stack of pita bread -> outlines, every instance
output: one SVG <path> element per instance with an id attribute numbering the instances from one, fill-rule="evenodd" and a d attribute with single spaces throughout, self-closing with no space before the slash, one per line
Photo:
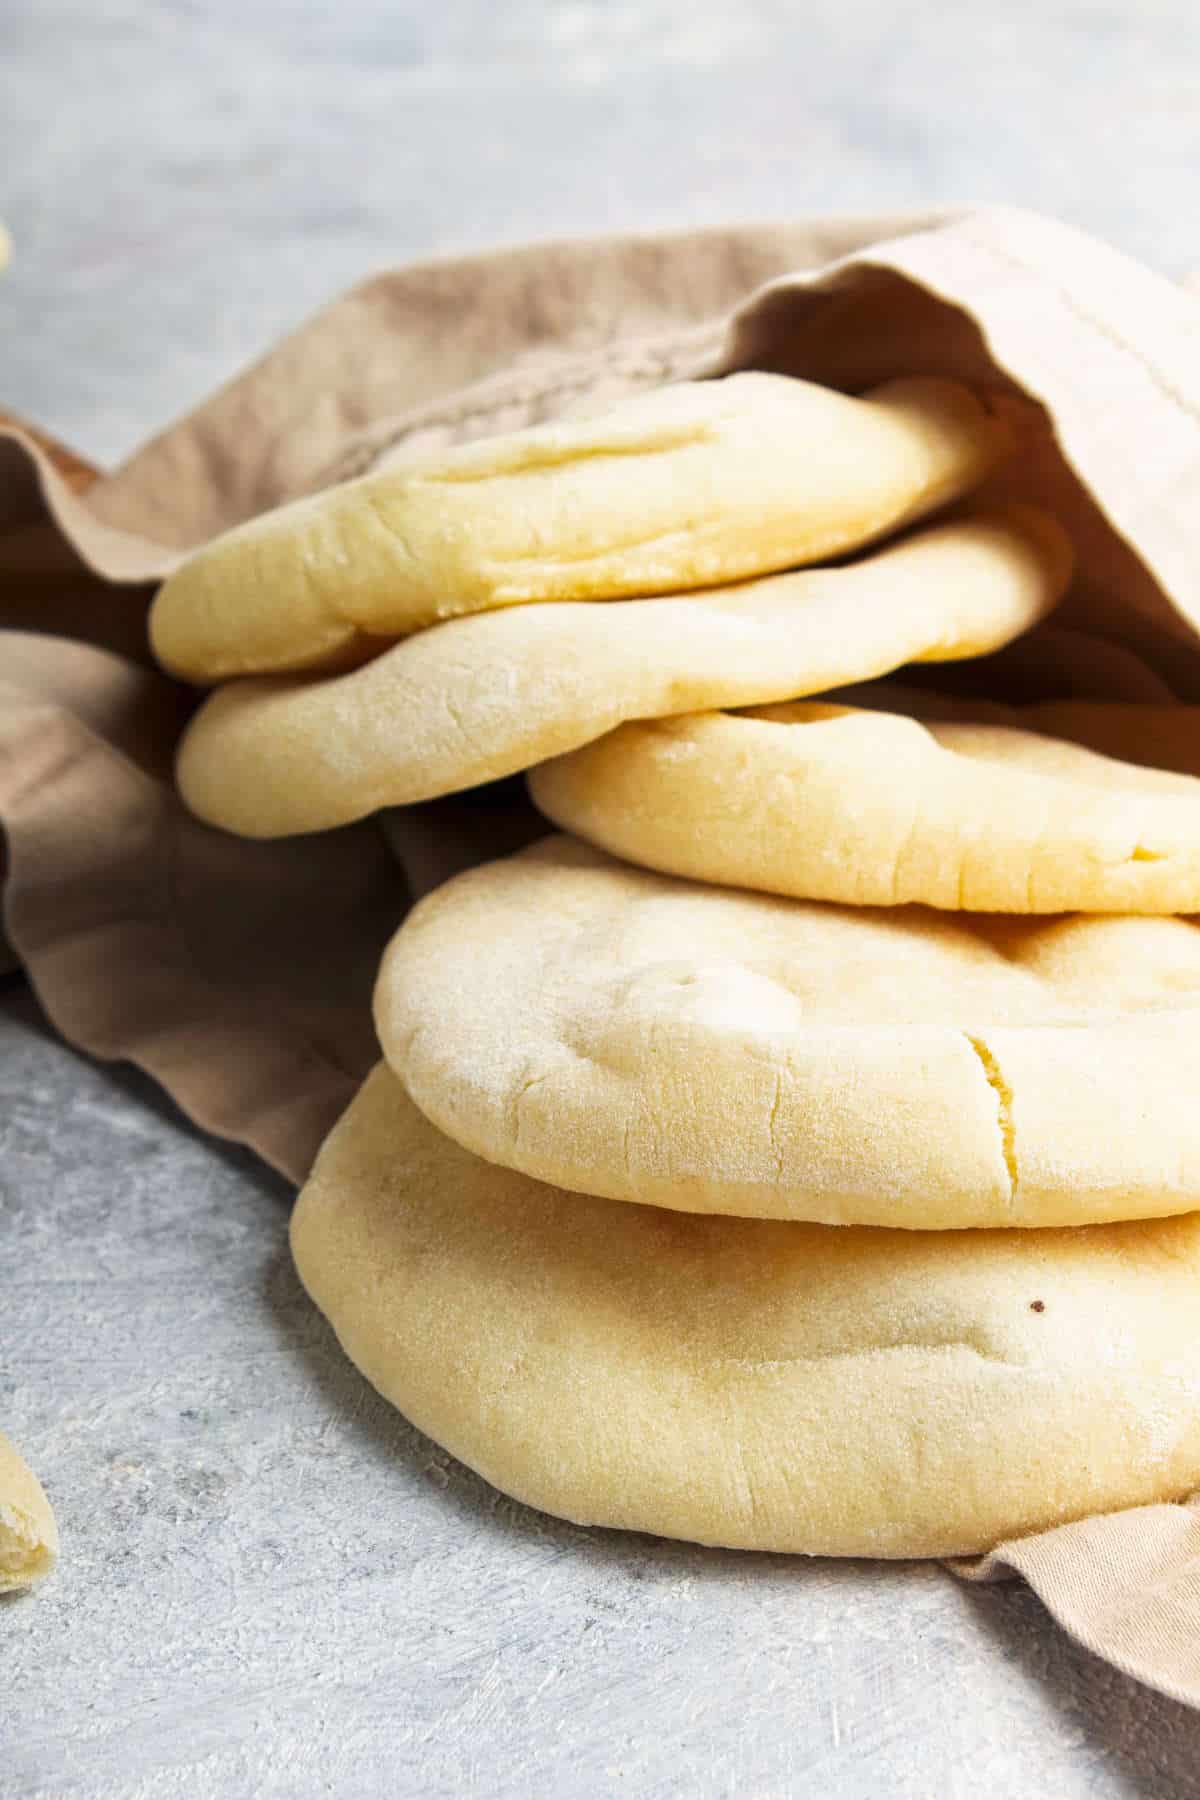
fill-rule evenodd
<path id="1" fill-rule="evenodd" d="M 959 1555 L 1090 1512 L 1178 1496 L 1200 1484 L 1200 1106 L 1200 933 L 1185 914 L 1200 911 L 1200 732 L 1157 675 L 1112 645 L 1075 643 L 1070 681 L 1037 706 L 963 697 L 1030 642 L 1044 671 L 1073 634 L 1046 619 L 1072 582 L 1072 548 L 1051 516 L 995 498 L 1022 450 L 1011 416 L 991 398 L 939 379 L 898 380 L 856 399 L 777 375 L 751 373 L 653 391 L 598 415 L 403 462 L 253 521 L 195 555 L 160 591 L 151 621 L 157 655 L 176 675 L 215 687 L 185 735 L 177 774 L 199 816 L 249 837 L 316 831 L 526 770 L 535 803 L 562 834 L 455 878 L 414 907 L 385 956 L 376 993 L 382 1061 L 329 1139 L 296 1208 L 292 1243 L 302 1278 L 363 1373 L 422 1428 L 510 1494 L 568 1518 L 750 1548 L 855 1555 Z M 958 687 L 931 666 L 970 660 L 980 679 Z"/>

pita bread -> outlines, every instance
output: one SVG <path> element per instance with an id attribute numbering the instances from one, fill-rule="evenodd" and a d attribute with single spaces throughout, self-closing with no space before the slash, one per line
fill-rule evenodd
<path id="1" fill-rule="evenodd" d="M 58 1531 L 52 1510 L 40 1483 L 9 1441 L 0 1433 L 0 1594 L 34 1585 L 50 1572 L 57 1559 L 59 1547 Z"/>
<path id="2" fill-rule="evenodd" d="M 385 953 L 376 990 L 376 1022 L 385 1054 L 418 1105 L 439 1128 L 478 1155 L 573 1190 L 692 1211 L 923 1228 L 1066 1225 L 1164 1215 L 1200 1207 L 1200 1111 L 1192 1100 L 1200 1048 L 1200 928 L 1176 918 L 1011 917 L 837 907 L 685 883 L 634 869 L 561 836 L 453 879 L 415 907 Z"/>
<path id="3" fill-rule="evenodd" d="M 777 576 L 700 596 L 628 603 L 533 605 L 449 623 L 411 638 L 364 668 L 336 679 L 271 678 L 229 684 L 212 696 L 195 717 L 181 745 L 177 780 L 186 803 L 204 820 L 247 836 L 269 837 L 330 828 L 387 806 L 408 805 L 506 776 L 596 738 L 627 719 L 792 697 L 891 669 L 909 660 L 977 656 L 1016 636 L 1052 608 L 1071 576 L 1071 551 L 1058 527 L 1040 512 L 994 511 L 931 527 L 850 567 Z"/>
<path id="4" fill-rule="evenodd" d="M 665 873 L 796 897 L 878 906 L 918 903 L 939 908 L 1022 913 L 1087 912 L 1164 913 L 1200 911 L 1200 779 L 1106 756 L 1084 746 L 1123 736 L 1138 743 L 1142 760 L 1152 760 L 1156 741 L 1187 739 L 1192 763 L 1200 769 L 1200 709 L 1138 707 L 1136 728 L 1111 723 L 1118 706 L 1077 702 L 1021 709 L 948 707 L 935 696 L 913 716 L 887 710 L 888 690 L 879 690 L 879 711 L 818 702 L 634 723 L 529 773 L 530 794 L 549 819 L 600 848 Z M 1061 716 L 1069 730 L 1051 736 Z"/>
<path id="5" fill-rule="evenodd" d="M 958 383 L 929 378 L 892 381 L 860 400 L 784 376 L 746 373 L 714 381 L 676 384 L 630 398 L 602 415 L 534 427 L 393 467 L 253 519 L 200 551 L 163 585 L 149 621 L 156 656 L 172 672 L 202 683 L 241 674 L 344 666 L 398 638 L 450 617 L 531 602 L 650 595 L 702 588 L 818 560 L 856 548 L 971 490 L 1011 446 L 1009 428 Z"/>
<path id="6" fill-rule="evenodd" d="M 326 1144 L 293 1213 L 292 1246 L 301 1278 L 358 1368 L 417 1425 L 509 1495 L 569 1519 L 748 1549 L 889 1557 L 965 1555 L 1084 1514 L 1178 1497 L 1200 1483 L 1200 1367 L 1195 1352 L 1200 1276 L 1200 1217 L 1056 1232 L 908 1233 L 691 1217 L 569 1194 L 484 1163 L 437 1134 L 386 1069 L 376 1070 Z"/>

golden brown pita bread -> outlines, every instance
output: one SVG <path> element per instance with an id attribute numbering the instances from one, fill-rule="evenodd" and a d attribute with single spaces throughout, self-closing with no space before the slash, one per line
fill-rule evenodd
<path id="1" fill-rule="evenodd" d="M 1200 1370 L 1193 1350 L 1200 1271 L 1200 1216 L 1071 1232 L 907 1233 L 680 1215 L 563 1192 L 470 1156 L 429 1126 L 387 1069 L 376 1070 L 326 1144 L 293 1213 L 292 1246 L 302 1279 L 359 1369 L 417 1425 L 508 1494 L 569 1519 L 759 1550 L 898 1557 L 961 1555 L 1089 1513 L 1180 1496 L 1200 1482 Z"/>
<path id="2" fill-rule="evenodd" d="M 627 724 L 604 738 L 530 771 L 530 792 L 548 819 L 600 848 L 660 872 L 795 897 L 879 906 L 919 903 L 945 909 L 1023 913 L 1086 912 L 1167 913 L 1200 911 L 1200 779 L 1151 767 L 1156 743 L 1187 741 L 1192 765 L 1200 771 L 1200 709 L 1137 707 L 1135 724 L 1113 718 L 1128 708 L 1080 702 L 1017 709 L 951 704 L 931 695 L 906 714 L 888 709 L 889 689 L 878 688 L 874 710 L 827 702 L 792 702 L 739 714 L 711 713 Z M 1139 761 L 1121 761 L 1092 748 L 1119 738 L 1137 741 Z"/>
<path id="3" fill-rule="evenodd" d="M 602 415 L 539 426 L 395 466 L 255 518 L 200 551 L 163 585 L 150 616 L 154 650 L 168 670 L 202 683 L 241 674 L 344 666 L 401 637 L 451 617 L 536 601 L 606 599 L 690 590 L 812 562 L 861 546 L 970 490 L 1010 447 L 1009 431 L 965 387 L 934 378 L 892 381 L 860 400 L 784 376 L 746 373 L 715 381 L 676 384 L 628 399 Z"/>
<path id="4" fill-rule="evenodd" d="M 376 1021 L 385 1055 L 432 1122 L 478 1155 L 574 1190 L 687 1210 L 918 1228 L 1067 1225 L 1164 1215 L 1200 1207 L 1200 1111 L 1191 1101 L 1200 1047 L 1200 927 L 1179 918 L 958 915 L 918 908 L 848 908 L 704 886 L 643 872 L 562 837 L 454 878 L 416 906 L 385 954 L 376 991 Z"/>

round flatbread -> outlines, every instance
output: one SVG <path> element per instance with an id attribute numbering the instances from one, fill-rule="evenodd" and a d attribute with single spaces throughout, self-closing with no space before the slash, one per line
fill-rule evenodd
<path id="1" fill-rule="evenodd" d="M 1057 1232 L 903 1233 L 684 1216 L 566 1193 L 481 1161 L 437 1134 L 384 1069 L 373 1074 L 324 1147 L 293 1214 L 292 1245 L 300 1276 L 360 1371 L 419 1427 L 509 1495 L 572 1520 L 756 1550 L 896 1557 L 966 1555 L 1078 1516 L 1182 1496 L 1200 1482 L 1200 1363 L 1195 1354 L 1200 1285 L 1200 1217 Z"/>
<path id="2" fill-rule="evenodd" d="M 172 672 L 203 683 L 239 674 L 342 666 L 442 619 L 530 602 L 649 595 L 708 587 L 850 551 L 969 491 L 1011 446 L 1009 429 L 964 387 L 932 378 L 893 381 L 859 400 L 785 376 L 745 373 L 714 381 L 678 384 L 637 396 L 603 414 L 492 438 L 368 476 L 255 518 L 201 550 L 163 585 L 149 624 L 156 656 Z"/>
<path id="3" fill-rule="evenodd" d="M 418 904 L 385 953 L 376 990 L 376 1021 L 385 1054 L 422 1110 L 445 1132 L 481 1156 L 577 1191 L 695 1211 L 923 1228 L 1062 1225 L 1162 1215 L 1200 1207 L 1200 1111 L 1192 1101 L 1200 1059 L 1200 928 L 1175 918 L 1009 917 L 831 906 L 686 883 L 637 870 L 566 838 L 549 838 L 518 855 L 459 876 Z"/>
<path id="4" fill-rule="evenodd" d="M 270 678 L 228 684 L 200 709 L 183 740 L 178 761 L 179 791 L 200 818 L 245 836 L 270 837 L 330 828 L 390 805 L 407 805 L 497 779 L 592 740 L 625 720 L 789 697 L 887 671 L 909 661 L 977 656 L 1011 639 L 1051 609 L 1071 578 L 1071 551 L 1059 528 L 1041 513 L 1017 508 L 932 526 L 847 568 L 782 575 L 701 596 L 623 603 L 533 606 L 454 621 L 409 639 L 362 669 L 335 679 Z"/>
<path id="5" fill-rule="evenodd" d="M 0 1594 L 34 1585 L 50 1572 L 58 1558 L 59 1540 L 56 1522 L 48 1500 L 38 1480 L 11 1443 L 0 1433 Z"/>
<path id="6" fill-rule="evenodd" d="M 1024 913 L 1088 912 L 1167 913 L 1200 911 L 1200 779 L 1102 755 L 1088 746 L 1110 741 L 1115 705 L 1069 702 L 1015 709 L 950 706 L 933 695 L 911 715 L 887 710 L 889 692 L 879 689 L 879 710 L 810 702 L 626 724 L 612 734 L 530 771 L 529 787 L 536 804 L 553 822 L 609 852 L 661 872 L 778 894 L 868 906 L 922 904 L 943 909 Z M 1148 762 L 1165 734 L 1189 739 L 1193 764 L 1200 769 L 1200 709 L 1136 707 L 1141 729 L 1125 727 Z"/>

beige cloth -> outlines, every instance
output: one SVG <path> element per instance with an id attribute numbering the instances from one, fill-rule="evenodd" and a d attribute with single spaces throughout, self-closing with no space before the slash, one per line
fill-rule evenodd
<path id="1" fill-rule="evenodd" d="M 403 882 L 374 823 L 292 844 L 230 841 L 188 819 L 169 789 L 166 770 L 187 697 L 145 668 L 145 597 L 184 549 L 276 502 L 372 467 L 392 450 L 444 444 L 553 417 L 665 380 L 755 364 L 855 389 L 904 373 L 946 374 L 1023 394 L 1042 423 L 1037 449 L 1004 484 L 1057 510 L 1079 547 L 1082 577 L 1065 619 L 1139 651 L 1183 700 L 1200 701 L 1200 314 L 1195 297 L 1081 235 L 1030 214 L 993 210 L 905 220 L 842 220 L 527 249 L 429 264 L 376 278 L 335 303 L 210 401 L 86 492 L 22 431 L 0 428 L 0 624 L 54 634 L 40 641 L 0 635 L 0 815 L 7 841 L 6 932 L 59 1029 L 88 1051 L 140 1063 L 206 1128 L 246 1143 L 297 1180 L 373 1057 L 367 996 L 376 955 L 412 892 L 537 830 L 509 787 L 391 816 L 386 830 L 409 879 Z M 1020 1572 L 1074 1637 L 1138 1679 L 1200 1707 L 1200 1507 L 1178 1503 L 1090 1519 L 1003 1547 L 968 1575 Z"/>

